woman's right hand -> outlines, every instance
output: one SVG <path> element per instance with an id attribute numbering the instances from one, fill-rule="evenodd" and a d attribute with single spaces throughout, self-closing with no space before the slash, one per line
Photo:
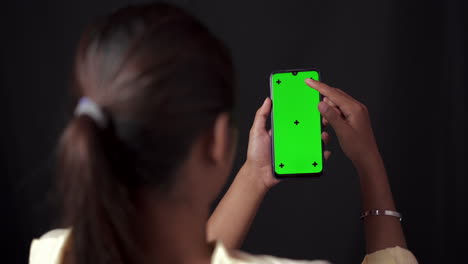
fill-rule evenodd
<path id="1" fill-rule="evenodd" d="M 393 198 L 384 165 L 376 144 L 367 109 L 364 105 L 342 91 L 315 80 L 306 79 L 306 83 L 311 87 L 315 89 L 325 96 L 324 101 L 319 103 L 318 107 L 324 118 L 325 123 L 330 123 L 337 135 L 341 147 L 345 153 L 353 162 L 357 170 L 360 177 L 361 192 L 362 196 L 363 210 L 378 209 L 396 211 L 396 207 Z M 364 226 L 366 237 L 366 250 L 368 254 L 384 249 L 397 247 L 406 248 L 405 237 L 399 220 L 394 217 L 372 216 L 367 216 L 364 222 Z M 408 255 L 412 263 L 417 263 L 416 259 L 412 255 Z"/>
<path id="2" fill-rule="evenodd" d="M 307 85 L 316 90 L 324 96 L 324 100 L 318 105 L 319 110 L 324 118 L 324 123 L 329 123 L 334 129 L 338 138 L 341 148 L 347 156 L 357 166 L 361 166 L 379 156 L 378 148 L 376 144 L 367 109 L 367 107 L 341 90 L 327 85 L 318 81 L 310 79 L 306 79 Z"/>

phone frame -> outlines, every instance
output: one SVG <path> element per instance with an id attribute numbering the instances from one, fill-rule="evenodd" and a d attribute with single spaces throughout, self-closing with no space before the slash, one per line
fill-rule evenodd
<path id="1" fill-rule="evenodd" d="M 304 178 L 313 178 L 318 177 L 323 175 L 325 169 L 324 148 L 324 143 L 322 139 L 321 141 L 322 152 L 321 159 L 322 167 L 322 171 L 317 173 L 308 173 L 286 174 L 277 174 L 275 170 L 274 147 L 274 125 L 273 106 L 274 102 L 273 93 L 273 87 L 272 78 L 273 74 L 282 73 L 312 71 L 316 71 L 318 74 L 321 82 L 323 80 L 322 75 L 318 68 L 313 67 L 311 68 L 292 69 L 284 70 L 276 70 L 271 72 L 269 77 L 270 89 L 270 97 L 272 104 L 270 119 L 271 121 L 271 159 L 272 163 L 271 163 L 274 176 L 279 179 Z M 324 130 L 324 126 L 322 120 L 322 116 L 320 112 L 320 122 L 321 134 Z M 319 101 L 323 101 L 323 95 L 319 92 Z"/>

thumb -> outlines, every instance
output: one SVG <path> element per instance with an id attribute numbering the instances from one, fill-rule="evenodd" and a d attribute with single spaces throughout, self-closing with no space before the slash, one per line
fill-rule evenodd
<path id="1" fill-rule="evenodd" d="M 264 131 L 266 126 L 266 122 L 271 110 L 271 102 L 270 98 L 267 97 L 264 101 L 261 107 L 257 110 L 253 124 L 251 129 L 254 131 L 259 132 Z"/>
<path id="2" fill-rule="evenodd" d="M 341 113 L 337 110 L 336 110 L 327 103 L 323 101 L 319 103 L 318 108 L 320 112 L 334 129 L 338 134 L 340 134 L 344 132 L 349 127 L 345 120 L 341 117 Z"/>

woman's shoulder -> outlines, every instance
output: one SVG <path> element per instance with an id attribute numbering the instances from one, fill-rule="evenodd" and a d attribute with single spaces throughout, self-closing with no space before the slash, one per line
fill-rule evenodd
<path id="1" fill-rule="evenodd" d="M 276 257 L 268 255 L 255 255 L 244 252 L 243 251 L 226 249 L 221 242 L 217 242 L 212 258 L 212 264 L 330 264 L 330 262 L 322 260 L 295 260 Z"/>
<path id="2" fill-rule="evenodd" d="M 363 264 L 376 264 L 381 263 L 414 264 L 418 264 L 417 260 L 413 253 L 407 249 L 396 246 L 396 247 L 387 248 L 385 249 L 379 250 L 368 255 L 366 255 L 362 263 Z"/>
<path id="3" fill-rule="evenodd" d="M 276 257 L 268 255 L 252 255 L 242 251 L 226 249 L 221 242 L 217 242 L 212 259 L 212 264 L 330 264 L 330 262 L 323 260 L 295 260 Z M 416 264 L 418 263 L 411 251 L 400 247 L 392 247 L 390 248 L 384 249 L 365 256 L 362 264 L 376 264 L 385 263 L 408 264 Z"/>
<path id="4" fill-rule="evenodd" d="M 59 264 L 63 251 L 64 246 L 68 236 L 70 232 L 70 229 L 55 229 L 46 233 L 39 238 L 33 240 L 31 244 L 29 258 L 29 264 Z"/>

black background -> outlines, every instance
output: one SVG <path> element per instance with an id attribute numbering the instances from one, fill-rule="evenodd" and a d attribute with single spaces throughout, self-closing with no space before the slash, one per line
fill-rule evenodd
<path id="1" fill-rule="evenodd" d="M 232 50 L 237 72 L 237 112 L 240 129 L 239 147 L 232 177 L 245 160 L 249 129 L 256 110 L 268 94 L 268 75 L 273 70 L 315 66 L 321 69 L 323 80 L 344 90 L 368 106 L 379 145 L 387 167 L 398 208 L 404 215 L 403 223 L 409 246 L 421 263 L 468 263 L 467 223 L 468 195 L 465 191 L 467 187 L 467 128 L 466 41 L 467 7 L 463 0 L 435 1 L 376 0 L 348 1 L 331 0 L 273 1 L 173 1 L 186 7 L 227 43 Z M 2 120 L 0 129 L 2 190 L 1 204 L 2 250 L 7 255 L 1 259 L 6 263 L 26 263 L 30 241 L 53 227 L 57 221 L 51 189 L 54 148 L 59 134 L 70 116 L 68 85 L 74 51 L 82 29 L 96 17 L 124 5 L 142 1 L 101 0 L 61 1 L 10 0 L 1 4 L 0 91 Z M 336 139 L 328 146 L 334 152 L 327 165 L 327 173 L 319 179 L 285 181 L 272 189 L 267 195 L 243 247 L 247 251 L 293 258 L 323 258 L 338 263 L 359 263 L 364 255 L 363 227 L 359 219 L 360 205 L 358 178 L 351 164 L 339 149 Z"/>

